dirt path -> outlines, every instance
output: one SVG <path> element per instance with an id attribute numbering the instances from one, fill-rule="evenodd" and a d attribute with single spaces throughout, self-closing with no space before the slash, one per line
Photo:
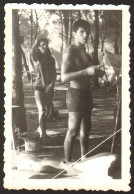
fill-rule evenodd
<path id="1" fill-rule="evenodd" d="M 90 145 L 90 150 L 93 146 L 94 148 L 94 143 L 96 144 L 103 139 L 113 133 L 114 123 L 114 110 L 116 101 L 115 98 L 115 91 L 108 92 L 105 88 L 100 88 L 98 89 L 94 89 L 93 92 L 93 97 L 94 107 L 92 113 L 92 127 L 89 138 L 91 142 Z M 59 140 L 61 136 L 64 138 L 63 136 L 65 136 L 67 128 L 67 123 L 68 113 L 66 107 L 65 98 L 67 87 L 64 85 L 60 83 L 56 83 L 54 97 L 53 101 L 54 103 L 55 110 L 59 110 L 59 115 L 57 120 L 56 121 L 50 122 L 47 123 L 47 134 L 56 138 L 58 137 L 58 141 L 54 142 L 58 144 L 59 144 Z M 31 88 L 31 84 L 26 84 L 24 88 L 25 102 L 28 130 L 36 131 L 35 130 L 37 129 L 38 125 L 38 114 L 36 105 L 34 97 L 34 92 Z M 110 144 L 109 146 L 105 147 L 106 151 L 110 151 Z"/>
<path id="2" fill-rule="evenodd" d="M 43 161 L 43 166 L 44 164 L 48 165 L 52 164 L 55 168 L 59 162 L 64 158 L 64 147 L 63 147 L 65 135 L 67 130 L 67 123 L 68 113 L 66 107 L 65 98 L 67 86 L 57 82 L 55 87 L 54 100 L 54 104 L 55 110 L 59 110 L 59 116 L 55 121 L 47 123 L 47 133 L 49 137 L 47 140 L 40 145 L 40 150 L 35 154 L 30 154 L 22 153 L 26 159 L 32 159 L 35 163 Z M 88 150 L 92 149 L 113 133 L 114 125 L 114 120 L 115 96 L 115 91 L 109 92 L 105 88 L 93 89 L 93 95 L 94 107 L 92 113 L 92 127 L 89 138 L 90 145 Z M 34 91 L 33 91 L 30 83 L 24 82 L 24 88 L 25 104 L 26 110 L 27 124 L 28 130 L 32 131 L 36 131 L 38 124 L 38 114 L 36 105 L 34 97 Z M 91 153 L 89 156 L 92 156 L 99 153 L 106 152 L 110 152 L 112 139 L 111 139 L 105 143 Z M 74 146 L 73 160 L 76 160 L 80 158 L 80 153 L 79 138 L 78 136 Z M 120 142 L 118 142 L 115 152 L 120 154 Z M 46 175 L 42 175 L 47 177 L 50 175 Z M 32 176 L 30 173 L 28 177 Z M 35 173 L 31 174 L 35 176 Z M 20 153 L 17 154 L 20 155 Z M 17 173 L 17 171 L 14 172 Z M 23 166 L 24 168 L 24 163 Z"/>

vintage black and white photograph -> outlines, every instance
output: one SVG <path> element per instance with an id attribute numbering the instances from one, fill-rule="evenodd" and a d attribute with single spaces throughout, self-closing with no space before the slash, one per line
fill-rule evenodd
<path id="1" fill-rule="evenodd" d="M 21 4 L 6 4 L 5 9 L 5 75 L 6 79 L 5 84 L 5 138 L 5 149 L 4 156 L 5 164 L 4 168 L 5 176 L 4 182 L 5 188 L 12 189 L 49 189 L 58 190 L 62 189 L 75 190 L 83 189 L 88 190 L 107 190 L 111 189 L 119 191 L 128 191 L 130 180 L 130 152 L 129 148 L 130 146 L 129 93 L 129 41 L 130 25 L 129 6 L 100 5 L 96 6 L 80 5 L 73 6 L 69 5 L 63 5 L 59 6 L 53 5 L 35 4 L 31 5 Z"/>

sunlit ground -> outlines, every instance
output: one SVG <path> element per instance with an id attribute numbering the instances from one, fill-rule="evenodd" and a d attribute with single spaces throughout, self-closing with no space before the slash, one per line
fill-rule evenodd
<path id="1" fill-rule="evenodd" d="M 52 175 L 48 173 L 40 174 L 39 170 L 39 166 L 43 165 L 48 165 L 57 168 L 61 161 L 64 157 L 64 139 L 66 134 L 68 123 L 67 125 L 68 113 L 66 106 L 65 99 L 67 87 L 59 82 L 57 82 L 55 88 L 54 99 L 53 99 L 55 110 L 59 110 L 59 114 L 55 121 L 49 122 L 47 124 L 47 129 L 48 139 L 40 143 L 40 147 L 37 153 L 26 153 L 25 151 L 17 152 L 17 156 L 15 153 L 15 155 L 18 161 L 20 157 L 23 162 L 19 164 L 19 168 L 18 165 L 15 161 L 15 156 L 13 161 L 14 173 L 13 175 L 16 179 L 19 173 L 19 178 L 24 177 L 27 179 L 33 176 L 36 178 L 52 178 Z M 89 151 L 96 147 L 99 144 L 111 135 L 114 131 L 114 119 L 115 97 L 115 91 L 107 92 L 106 88 L 101 88 L 97 89 L 93 89 L 94 107 L 92 113 L 92 127 L 89 138 Z M 26 81 L 24 83 L 25 106 L 26 110 L 27 127 L 29 131 L 36 131 L 38 127 L 38 112 L 35 101 L 34 96 L 34 91 L 31 84 Z M 96 154 L 101 153 L 110 152 L 111 148 L 112 138 L 99 147 L 89 154 L 89 157 L 93 156 Z M 73 155 L 73 159 L 76 160 L 80 158 L 80 152 L 79 135 L 75 142 Z M 113 152 L 120 155 L 120 136 L 118 141 Z M 120 161 L 114 174 L 116 174 L 114 178 L 120 178 Z M 39 171 L 36 174 L 35 171 Z M 65 176 L 62 175 L 60 178 Z M 36 177 L 37 174 L 39 175 Z"/>

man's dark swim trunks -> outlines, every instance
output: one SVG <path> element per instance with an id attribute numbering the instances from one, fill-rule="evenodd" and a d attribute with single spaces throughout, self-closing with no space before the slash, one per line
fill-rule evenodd
<path id="1" fill-rule="evenodd" d="M 86 90 L 82 89 L 72 88 L 70 87 L 67 92 L 66 95 L 66 101 L 67 107 L 69 112 L 84 112 L 91 111 L 91 110 L 93 107 L 92 95 L 90 90 Z"/>

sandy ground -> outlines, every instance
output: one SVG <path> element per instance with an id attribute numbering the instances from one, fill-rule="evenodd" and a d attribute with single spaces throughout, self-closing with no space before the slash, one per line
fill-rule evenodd
<path id="1" fill-rule="evenodd" d="M 48 139 L 40 143 L 40 147 L 37 153 L 27 153 L 24 151 L 19 152 L 17 151 L 13 151 L 13 179 L 17 179 L 18 177 L 22 179 L 27 179 L 31 178 L 36 179 L 42 179 L 53 178 L 57 173 L 61 172 L 62 166 L 60 166 L 62 159 L 64 159 L 64 147 L 63 147 L 65 135 L 67 130 L 67 123 L 68 113 L 66 107 L 65 98 L 67 87 L 67 85 L 57 82 L 55 86 L 54 100 L 54 104 L 55 110 L 59 110 L 59 114 L 55 121 L 47 122 L 47 129 Z M 110 93 L 106 88 L 102 87 L 97 89 L 93 89 L 94 107 L 92 113 L 92 127 L 89 138 L 89 150 L 91 150 L 112 134 L 114 129 L 114 110 L 116 101 L 115 98 L 115 90 L 112 90 Z M 27 127 L 29 131 L 36 131 L 38 124 L 38 114 L 36 105 L 34 97 L 34 92 L 31 83 L 24 81 L 24 90 L 26 113 L 27 123 Z M 120 140 L 120 135 L 118 135 L 115 142 L 114 153 L 119 155 L 118 161 L 114 167 L 114 171 L 112 175 L 113 178 L 121 178 L 121 171 L 120 154 L 121 156 L 120 147 L 121 149 Z M 88 155 L 90 157 L 100 153 L 110 152 L 112 139 L 110 139 L 103 144 Z M 80 154 L 79 135 L 75 142 L 73 155 L 73 159 L 76 160 L 80 158 Z M 78 178 L 73 174 L 68 174 L 65 172 L 57 178 Z"/>

